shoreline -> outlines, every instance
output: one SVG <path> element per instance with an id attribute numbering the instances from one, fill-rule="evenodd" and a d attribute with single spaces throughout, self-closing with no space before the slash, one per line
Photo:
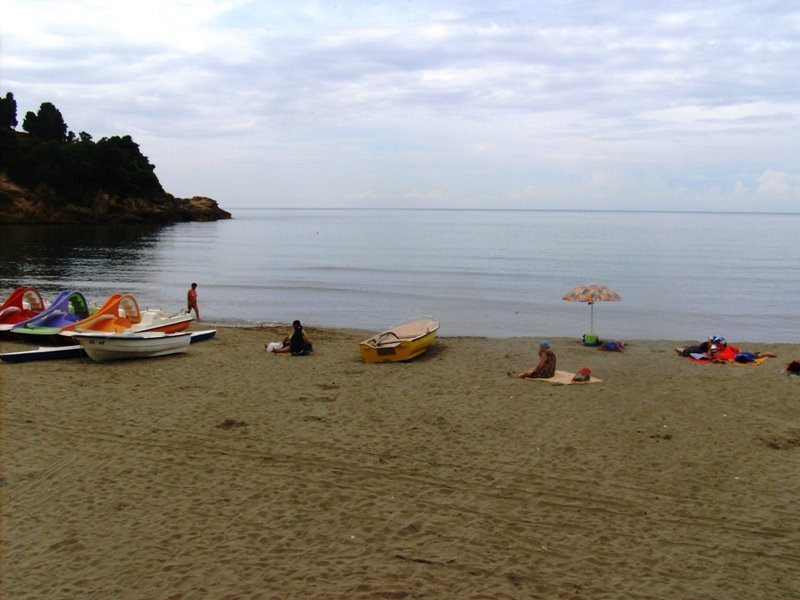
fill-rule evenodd
<path id="1" fill-rule="evenodd" d="M 308 357 L 267 354 L 263 344 L 283 338 L 287 327 L 219 327 L 215 339 L 192 345 L 186 354 L 146 360 L 97 363 L 82 359 L 0 366 L 3 387 L 0 474 L 4 593 L 15 598 L 61 597 L 178 598 L 572 597 L 619 598 L 797 596 L 796 557 L 800 552 L 800 480 L 800 379 L 779 373 L 800 352 L 795 344 L 731 344 L 779 354 L 758 366 L 692 364 L 674 353 L 675 341 L 631 341 L 624 353 L 600 352 L 571 338 L 549 338 L 563 371 L 589 367 L 602 384 L 560 386 L 513 376 L 534 363 L 536 338 L 439 337 L 427 353 L 407 363 L 364 364 L 358 354 L 363 330 L 307 328 L 316 353 Z"/>
<path id="2" fill-rule="evenodd" d="M 580 338 L 563 336 L 529 335 L 494 337 L 475 335 L 437 335 L 437 341 L 456 340 L 468 340 L 478 343 L 496 344 L 505 342 L 517 344 L 521 341 L 527 341 L 534 363 L 539 339 L 547 339 L 560 348 L 578 349 L 599 354 L 618 354 L 600 351 L 597 346 L 585 346 Z M 253 334 L 263 334 L 268 341 L 279 341 L 291 332 L 291 323 L 282 324 L 276 323 L 239 324 L 235 325 L 209 321 L 193 322 L 188 330 L 195 331 L 207 329 L 215 329 L 220 333 L 227 331 L 249 332 Z M 800 358 L 800 344 L 789 342 L 753 342 L 728 339 L 728 343 L 743 350 L 776 353 L 778 363 L 785 357 L 787 362 Z M 358 328 L 314 326 L 304 324 L 304 330 L 313 337 L 316 331 L 324 337 L 333 336 L 351 336 L 354 346 L 354 355 L 358 355 L 357 343 L 374 335 L 379 331 Z M 673 350 L 678 347 L 699 343 L 703 339 L 639 339 L 623 340 L 628 352 L 635 347 L 650 346 L 657 347 L 662 351 L 668 347 Z M 6 331 L 0 333 L 0 353 L 34 349 L 37 345 L 28 340 L 12 336 Z M 47 348 L 55 344 L 41 344 Z M 601 342 L 610 338 L 600 338 Z"/>
<path id="3" fill-rule="evenodd" d="M 286 335 L 291 329 L 291 322 L 226 320 L 204 320 L 200 322 L 193 321 L 190 329 L 249 330 L 271 332 Z M 518 339 L 528 339 L 534 342 L 540 339 L 557 340 L 565 343 L 582 345 L 582 338 L 575 336 L 534 334 L 489 336 L 489 335 L 456 334 L 438 335 L 436 339 L 469 339 L 495 341 Z M 378 329 L 368 329 L 361 327 L 344 327 L 309 324 L 303 321 L 304 329 L 312 331 L 350 333 L 365 339 L 382 331 Z M 626 344 L 672 344 L 678 346 L 703 342 L 702 336 L 696 339 L 688 338 L 683 339 L 663 337 L 653 338 L 625 338 L 621 340 Z M 800 342 L 784 341 L 753 341 L 728 338 L 728 342 L 741 348 L 760 347 L 779 347 L 794 348 L 800 355 Z M 619 339 L 613 337 L 599 336 L 600 341 Z M 0 343 L 11 340 L 0 335 Z"/>
<path id="4" fill-rule="evenodd" d="M 620 339 L 625 342 L 648 343 L 667 341 L 678 344 L 696 343 L 703 340 L 706 334 L 719 334 L 736 344 L 749 346 L 779 344 L 800 346 L 800 339 L 795 341 L 790 336 L 782 340 L 769 339 L 760 341 L 758 335 L 750 337 L 745 336 L 741 338 L 726 332 L 726 327 L 713 326 L 697 329 L 699 337 L 673 337 L 662 335 L 655 335 L 651 337 L 635 335 L 631 336 L 619 336 L 598 334 L 601 340 L 613 340 Z M 455 338 L 467 337 L 472 338 L 482 338 L 495 340 L 516 338 L 520 337 L 574 340 L 581 340 L 583 333 L 572 335 L 538 332 L 532 327 L 520 335 L 520 327 L 515 327 L 513 333 L 503 333 L 496 335 L 480 333 L 451 334 L 447 332 L 448 324 L 445 323 L 440 330 L 440 337 Z M 256 319 L 223 318 L 214 320 L 203 321 L 203 325 L 212 327 L 256 329 L 261 328 L 284 328 L 291 329 L 291 318 L 285 321 Z M 318 325 L 308 319 L 301 319 L 305 327 L 322 330 L 337 330 L 361 332 L 366 338 L 397 323 L 396 321 L 373 328 L 368 328 L 361 325 L 350 326 L 344 325 Z"/>

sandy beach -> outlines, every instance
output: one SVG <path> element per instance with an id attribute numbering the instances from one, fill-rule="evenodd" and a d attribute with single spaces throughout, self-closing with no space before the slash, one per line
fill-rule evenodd
<path id="1" fill-rule="evenodd" d="M 550 339 L 562 370 L 589 368 L 602 384 L 562 385 L 521 380 L 513 375 L 536 362 L 536 339 L 440 338 L 428 353 L 407 364 L 362 364 L 356 345 L 371 332 L 307 328 L 317 352 L 308 358 L 266 354 L 263 344 L 283 338 L 287 328 L 219 328 L 215 339 L 192 345 L 184 356 L 100 364 L 83 359 L 0 365 L 2 462 L 0 475 L 1 597 L 19 599 L 502 598 L 800 598 L 800 378 L 781 375 L 784 364 L 800 355 L 798 345 L 731 343 L 779 355 L 758 366 L 694 364 L 676 355 L 673 347 L 689 341 L 631 341 L 625 353 L 602 353 L 570 339 Z M 2 352 L 28 349 L 20 343 L 1 341 Z"/>

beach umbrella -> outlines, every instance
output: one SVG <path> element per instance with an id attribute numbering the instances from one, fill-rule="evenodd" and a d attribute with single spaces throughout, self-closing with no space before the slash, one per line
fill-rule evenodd
<path id="1" fill-rule="evenodd" d="M 587 302 L 590 306 L 590 329 L 589 333 L 593 336 L 593 306 L 595 302 L 606 301 L 620 301 L 621 297 L 617 292 L 599 284 L 588 284 L 588 285 L 576 287 L 568 292 L 563 296 L 563 300 L 575 302 Z"/>

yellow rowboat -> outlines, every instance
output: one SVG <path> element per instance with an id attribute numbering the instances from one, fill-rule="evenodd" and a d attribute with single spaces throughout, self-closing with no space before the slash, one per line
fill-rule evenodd
<path id="1" fill-rule="evenodd" d="M 432 317 L 418 317 L 399 324 L 360 343 L 359 347 L 362 358 L 366 363 L 391 362 L 407 361 L 425 352 L 434 342 L 439 325 L 439 321 Z"/>

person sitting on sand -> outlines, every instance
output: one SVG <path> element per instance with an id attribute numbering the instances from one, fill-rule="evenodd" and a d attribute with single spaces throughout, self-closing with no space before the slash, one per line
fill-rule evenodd
<path id="1" fill-rule="evenodd" d="M 274 348 L 270 351 L 277 353 L 289 353 L 294 356 L 303 356 L 313 353 L 313 347 L 311 343 L 305 335 L 303 328 L 299 320 L 293 321 L 293 330 L 283 341 L 280 348 Z M 270 345 L 267 346 L 269 350 Z"/>
<path id="2" fill-rule="evenodd" d="M 556 357 L 547 340 L 540 340 L 538 352 L 539 360 L 536 366 L 517 375 L 521 378 L 550 378 L 555 375 L 556 367 Z"/>

